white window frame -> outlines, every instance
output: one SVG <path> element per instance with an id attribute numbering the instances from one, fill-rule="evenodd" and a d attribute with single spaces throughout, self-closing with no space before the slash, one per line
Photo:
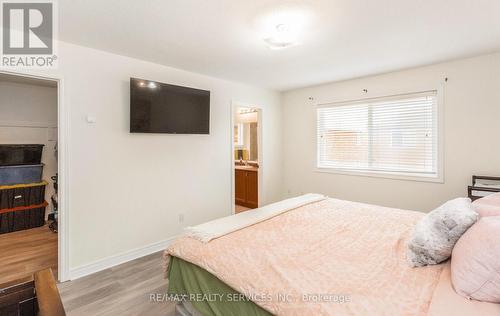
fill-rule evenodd
<path id="1" fill-rule="evenodd" d="M 437 89 L 415 92 L 405 93 L 368 98 L 326 103 L 316 104 L 314 109 L 315 117 L 314 115 L 315 123 L 314 140 L 316 148 L 315 172 L 354 176 L 373 177 L 400 180 L 427 182 L 444 183 L 444 98 L 443 87 Z M 399 172 L 380 171 L 360 170 L 340 168 L 330 167 L 329 168 L 319 167 L 319 162 L 320 150 L 317 139 L 318 124 L 317 115 L 317 111 L 319 108 L 339 106 L 350 104 L 371 102 L 395 98 L 403 98 L 410 95 L 423 94 L 425 93 L 435 93 L 437 105 L 435 115 L 437 115 L 436 121 L 437 139 L 435 151 L 437 156 L 436 175 L 429 175 Z"/>

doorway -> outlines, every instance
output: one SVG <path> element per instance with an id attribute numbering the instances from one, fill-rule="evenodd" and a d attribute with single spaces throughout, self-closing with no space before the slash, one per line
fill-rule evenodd
<path id="1" fill-rule="evenodd" d="M 232 189 L 233 195 L 232 202 L 233 215 L 259 207 L 261 198 L 260 193 L 262 189 L 262 109 L 256 106 L 236 104 L 233 104 L 231 137 L 232 141 L 232 160 L 233 187 Z"/>
<path id="2" fill-rule="evenodd" d="M 60 213 L 61 203 L 61 151 L 60 132 L 60 79 L 24 75 L 7 72 L 0 72 L 0 224 L 0 246 L 2 250 L 3 263 L 0 272 L 0 283 L 14 281 L 46 268 L 51 268 L 56 278 L 60 280 L 63 271 L 60 271 L 61 219 Z"/>

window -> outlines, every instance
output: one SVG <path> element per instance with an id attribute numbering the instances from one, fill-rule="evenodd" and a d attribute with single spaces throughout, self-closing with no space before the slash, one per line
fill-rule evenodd
<path id="1" fill-rule="evenodd" d="M 321 106 L 317 108 L 317 168 L 364 173 L 376 173 L 433 178 L 438 178 L 438 124 L 437 95 L 436 91 L 423 93 L 374 99 Z"/>

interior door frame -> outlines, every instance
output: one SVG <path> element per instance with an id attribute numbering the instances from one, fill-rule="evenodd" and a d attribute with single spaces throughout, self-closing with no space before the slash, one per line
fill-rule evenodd
<path id="1" fill-rule="evenodd" d="M 236 101 L 232 100 L 230 108 L 230 156 L 230 168 L 231 190 L 231 214 L 235 214 L 235 165 L 234 152 L 235 148 L 234 143 L 234 127 L 236 110 L 241 107 L 246 108 L 254 108 L 258 109 L 258 129 L 257 127 L 258 135 L 258 162 L 259 166 L 258 171 L 258 207 L 262 206 L 263 179 L 263 169 L 264 171 L 263 159 L 263 109 L 261 106 L 243 102 Z"/>
<path id="2" fill-rule="evenodd" d="M 51 75 L 37 73 L 30 71 L 22 72 L 2 70 L 1 69 L 0 73 L 8 75 L 56 82 L 57 86 L 57 101 L 58 121 L 57 119 L 58 138 L 57 142 L 58 146 L 58 155 L 57 159 L 58 167 L 58 256 L 58 281 L 63 282 L 69 280 L 69 223 L 68 219 L 69 199 L 69 149 L 68 145 L 69 141 L 69 110 L 64 101 L 64 79 L 61 75 L 49 74 Z"/>

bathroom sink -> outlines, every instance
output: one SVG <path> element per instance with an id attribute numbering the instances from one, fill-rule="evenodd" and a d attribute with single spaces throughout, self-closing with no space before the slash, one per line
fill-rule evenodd
<path id="1" fill-rule="evenodd" d="M 236 170 L 237 169 L 244 170 L 254 170 L 258 169 L 257 167 L 249 165 L 235 165 Z"/>

